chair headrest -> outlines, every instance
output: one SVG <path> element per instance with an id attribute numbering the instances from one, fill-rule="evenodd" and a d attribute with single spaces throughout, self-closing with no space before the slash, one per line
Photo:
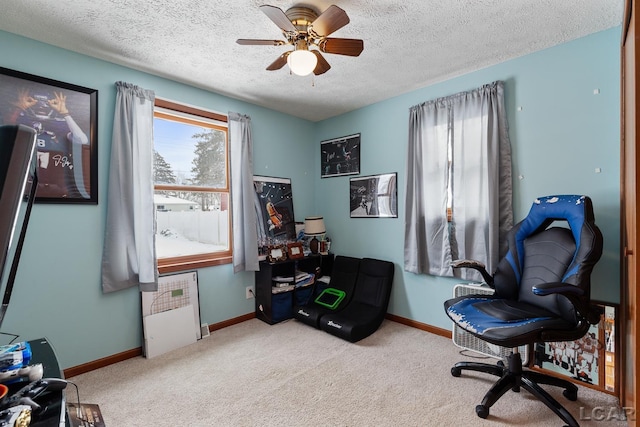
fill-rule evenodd
<path id="1" fill-rule="evenodd" d="M 580 195 L 558 195 L 543 197 L 536 199 L 533 204 L 528 215 L 524 220 L 517 234 L 522 234 L 524 238 L 543 230 L 556 220 L 566 220 L 573 234 L 577 247 L 579 244 L 581 231 L 585 221 L 593 222 L 593 210 L 591 200 L 588 196 Z"/>
<path id="2" fill-rule="evenodd" d="M 591 224 L 594 223 L 594 217 L 591 199 L 587 196 L 581 195 L 555 195 L 551 196 L 541 197 L 535 200 L 528 215 L 520 224 L 515 236 L 515 240 L 520 266 L 523 266 L 524 248 L 524 240 L 528 237 L 544 230 L 555 221 L 560 220 L 566 220 L 572 233 L 576 246 L 576 255 L 581 243 L 581 237 L 584 230 L 585 223 Z M 579 265 L 572 263 L 565 276 L 565 278 L 575 273 Z"/>

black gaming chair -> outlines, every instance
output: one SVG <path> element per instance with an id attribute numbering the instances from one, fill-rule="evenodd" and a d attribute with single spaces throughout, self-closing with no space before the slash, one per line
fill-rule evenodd
<path id="1" fill-rule="evenodd" d="M 360 263 L 357 279 L 351 300 L 341 311 L 324 314 L 320 319 L 320 328 L 331 334 L 351 342 L 356 342 L 374 333 L 381 325 L 385 317 L 390 299 L 394 273 L 394 263 L 387 261 L 369 258 L 363 258 Z"/>
<path id="2" fill-rule="evenodd" d="M 583 337 L 591 324 L 597 324 L 600 318 L 599 308 L 590 305 L 590 275 L 602 252 L 602 234 L 595 224 L 591 198 L 584 196 L 565 195 L 544 197 L 535 201 L 527 217 L 513 228 L 508 235 L 509 250 L 505 258 L 501 260 L 493 277 L 488 273 L 482 264 L 462 259 L 453 263 L 454 268 L 468 267 L 478 270 L 488 285 L 495 289 L 494 295 L 469 295 L 447 300 L 444 305 L 447 315 L 462 329 L 489 343 L 514 349 L 505 364 L 501 361 L 494 365 L 472 362 L 459 362 L 450 370 L 454 377 L 460 376 L 463 369 L 487 373 L 500 377 L 476 408 L 477 416 L 486 418 L 492 405 L 510 389 L 518 393 L 521 386 L 544 403 L 570 426 L 579 426 L 573 416 L 538 384 L 545 384 L 564 388 L 563 395 L 570 400 L 577 400 L 577 386 L 566 380 L 523 369 L 517 347 L 538 342 L 571 341 Z M 569 227 L 549 227 L 556 221 L 566 221 Z"/>
<path id="3" fill-rule="evenodd" d="M 314 289 L 310 299 L 306 304 L 294 304 L 293 311 L 294 318 L 315 328 L 320 329 L 320 318 L 325 314 L 341 311 L 351 300 L 358 275 L 361 260 L 357 258 L 339 255 L 334 258 L 329 287 L 345 292 L 345 298 L 334 308 L 329 308 L 315 302 L 315 298 L 320 294 L 323 289 Z"/>

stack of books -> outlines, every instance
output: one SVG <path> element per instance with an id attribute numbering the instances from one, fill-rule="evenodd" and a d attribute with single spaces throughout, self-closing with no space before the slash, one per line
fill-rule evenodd
<path id="1" fill-rule="evenodd" d="M 276 276 L 272 278 L 273 282 L 272 293 L 276 293 L 287 292 L 292 290 L 296 288 L 307 286 L 314 283 L 315 274 L 300 271 L 296 271 L 295 276 Z"/>
<path id="2" fill-rule="evenodd" d="M 298 271 L 296 274 L 295 283 L 295 287 L 303 287 L 314 283 L 315 274 Z"/>
<path id="3" fill-rule="evenodd" d="M 295 282 L 295 278 L 291 276 L 275 276 L 271 279 L 273 280 L 272 293 L 277 293 L 286 292 L 292 290 L 294 287 Z"/>

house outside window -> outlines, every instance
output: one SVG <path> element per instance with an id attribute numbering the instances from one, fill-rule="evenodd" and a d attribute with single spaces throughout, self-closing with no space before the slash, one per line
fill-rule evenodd
<path id="1" fill-rule="evenodd" d="M 221 264 L 231 262 L 231 218 L 229 206 L 229 173 L 227 120 L 226 116 L 156 98 L 154 113 L 154 197 L 156 228 L 156 249 L 160 274 Z"/>

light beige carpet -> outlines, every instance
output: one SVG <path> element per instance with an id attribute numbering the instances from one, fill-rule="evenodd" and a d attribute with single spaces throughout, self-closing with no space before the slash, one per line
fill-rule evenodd
<path id="1" fill-rule="evenodd" d="M 478 373 L 464 373 L 456 379 L 450 375 L 450 365 L 465 358 L 448 339 L 387 320 L 375 334 L 355 344 L 350 343 L 293 320 L 271 326 L 254 319 L 218 331 L 190 346 L 150 359 L 139 357 L 71 378 L 79 386 L 82 402 L 99 404 L 107 427 L 152 426 L 512 426 L 562 426 L 561 420 L 525 390 L 519 393 L 509 392 L 495 404 L 486 420 L 476 417 L 475 408 L 496 378 Z M 567 401 L 558 389 L 547 388 L 583 426 L 623 426 L 627 423 L 612 421 L 603 423 L 596 420 L 602 413 L 616 412 L 616 400 L 613 396 L 580 386 L 576 403 Z M 72 401 L 76 398 L 69 392 L 66 399 Z"/>

